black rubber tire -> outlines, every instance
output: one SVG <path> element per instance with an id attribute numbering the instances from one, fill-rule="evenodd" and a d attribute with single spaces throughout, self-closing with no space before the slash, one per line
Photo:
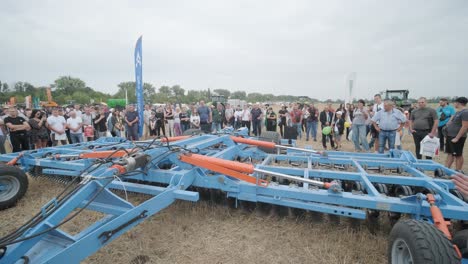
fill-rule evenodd
<path id="1" fill-rule="evenodd" d="M 18 200 L 22 198 L 26 192 L 28 188 L 28 180 L 27 176 L 24 171 L 16 167 L 12 166 L 4 165 L 0 165 L 0 182 L 8 184 L 14 184 L 17 186 L 8 190 L 0 191 L 0 210 L 2 210 L 14 206 Z"/>
<path id="2" fill-rule="evenodd" d="M 455 189 L 451 189 L 453 190 L 449 190 L 451 191 L 449 192 L 458 198 L 463 201 L 468 202 L 468 200 L 465 199 L 464 195 L 459 192 L 459 191 Z"/>
<path id="3" fill-rule="evenodd" d="M 436 168 L 434 171 L 434 177 L 439 178 L 445 176 L 446 174 L 444 170 L 440 168 Z"/>
<path id="4" fill-rule="evenodd" d="M 186 130 L 181 134 L 185 136 L 198 135 L 204 134 L 204 132 L 202 130 L 198 129 L 190 129 Z"/>
<path id="5" fill-rule="evenodd" d="M 388 263 L 393 264 L 399 264 L 398 259 L 392 259 L 392 249 L 396 253 L 403 248 L 398 246 L 404 244 L 409 251 L 414 264 L 434 264 L 445 263 L 449 264 L 454 263 L 461 263 L 451 241 L 439 230 L 435 226 L 423 221 L 419 221 L 412 219 L 406 219 L 398 222 L 393 228 L 389 236 L 388 253 Z"/>
<path id="6" fill-rule="evenodd" d="M 455 233 L 452 240 L 453 244 L 457 245 L 461 253 L 463 258 L 468 258 L 468 229 L 464 229 L 466 230 L 462 230 Z"/>
<path id="7" fill-rule="evenodd" d="M 273 142 L 278 145 L 280 142 L 280 135 L 278 132 L 272 131 L 263 131 L 258 139 L 262 141 Z M 273 149 L 261 147 L 259 147 L 257 148 L 267 153 L 275 153 L 277 152 L 276 148 Z"/>

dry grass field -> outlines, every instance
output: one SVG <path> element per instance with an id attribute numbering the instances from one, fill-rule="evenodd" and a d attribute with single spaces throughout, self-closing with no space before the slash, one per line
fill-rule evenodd
<path id="1" fill-rule="evenodd" d="M 372 234 L 363 226 L 359 229 L 354 229 L 345 219 L 338 225 L 329 223 L 324 216 L 323 221 L 312 220 L 310 216 L 304 218 L 269 216 L 263 216 L 259 212 L 247 213 L 240 209 L 235 210 L 219 205 L 213 205 L 206 201 L 195 203 L 177 202 L 161 212 L 151 217 L 135 228 L 120 237 L 85 260 L 84 263 L 114 264 L 121 263 L 295 263 L 386 263 L 386 259 L 388 228 L 384 228 L 376 234 Z M 4 235 L 31 217 L 46 202 L 60 192 L 64 185 L 39 178 L 30 180 L 29 191 L 16 207 L 0 212 L 0 236 Z M 69 231 L 78 231 L 86 220 L 96 219 L 97 215 L 93 213 L 84 213 L 75 221 L 64 228 Z M 414 151 L 413 139 L 407 135 L 403 138 L 403 145 L 406 150 Z M 299 141 L 298 146 L 311 145 L 318 150 L 322 149 L 320 142 L 310 142 Z M 147 197 L 130 194 L 129 199 L 134 202 L 140 202 Z M 343 150 L 353 151 L 352 143 L 343 139 Z M 445 153 L 435 160 L 444 163 Z M 465 161 L 464 170 L 468 172 L 468 166 Z M 465 156 L 468 154 L 465 147 Z"/>

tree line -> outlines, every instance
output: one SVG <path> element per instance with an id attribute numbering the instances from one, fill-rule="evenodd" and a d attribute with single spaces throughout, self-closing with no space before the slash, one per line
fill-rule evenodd
<path id="1" fill-rule="evenodd" d="M 144 93 L 145 103 L 190 103 L 202 100 L 210 103 L 212 95 L 221 95 L 228 99 L 237 99 L 244 100 L 248 102 L 301 102 L 316 103 L 322 101 L 306 96 L 278 95 L 270 94 L 264 94 L 256 92 L 248 93 L 244 91 L 236 91 L 232 92 L 226 89 L 186 90 L 179 85 L 155 87 L 152 83 L 144 83 L 143 87 Z M 97 91 L 90 87 L 81 79 L 69 76 L 61 76 L 48 86 L 52 91 L 52 97 L 54 101 L 61 105 L 68 104 L 71 102 L 82 104 L 89 104 L 95 102 L 105 102 L 109 99 L 124 99 L 127 93 L 129 103 L 136 103 L 135 88 L 135 81 L 122 82 L 117 85 L 118 90 L 114 95 Z M 18 81 L 11 87 L 5 82 L 0 81 L 0 103 L 4 103 L 10 100 L 11 97 L 15 97 L 17 103 L 23 103 L 26 96 L 36 97 L 41 101 L 47 101 L 46 85 L 37 87 L 27 82 Z M 321 102 L 332 103 L 340 103 L 344 101 L 331 98 Z M 429 102 L 438 102 L 441 97 L 435 97 L 433 98 L 428 98 Z"/>

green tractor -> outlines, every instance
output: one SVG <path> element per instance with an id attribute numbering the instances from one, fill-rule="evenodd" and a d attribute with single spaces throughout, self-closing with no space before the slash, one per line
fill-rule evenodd
<path id="1" fill-rule="evenodd" d="M 396 106 L 405 110 L 408 110 L 411 106 L 411 101 L 408 100 L 408 96 L 409 92 L 408 90 L 386 90 L 384 99 L 386 100 L 390 100 L 394 101 Z"/>
<path id="2" fill-rule="evenodd" d="M 222 95 L 212 94 L 211 96 L 211 100 L 212 104 L 216 107 L 219 102 L 223 107 L 223 109 L 225 108 L 226 100 L 226 98 Z"/>

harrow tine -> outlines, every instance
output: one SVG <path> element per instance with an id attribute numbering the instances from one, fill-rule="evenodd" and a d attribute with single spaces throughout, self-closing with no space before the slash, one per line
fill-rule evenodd
<path id="1" fill-rule="evenodd" d="M 210 201 L 212 204 L 216 204 L 219 205 L 223 204 L 225 196 L 222 191 L 215 189 L 209 189 L 210 197 Z"/>
<path id="2" fill-rule="evenodd" d="M 292 213 L 296 218 L 297 219 L 301 219 L 301 220 L 306 218 L 307 214 L 307 210 L 296 208 L 291 208 Z"/>
<path id="3" fill-rule="evenodd" d="M 240 205 L 240 207 L 244 212 L 249 213 L 249 214 L 254 212 L 256 208 L 256 204 L 257 203 L 248 201 L 244 201 L 240 200 L 242 201 L 238 201 Z"/>
<path id="4" fill-rule="evenodd" d="M 337 215 L 332 214 L 328 214 L 328 222 L 332 225 L 340 225 L 340 221 L 341 217 Z"/>
<path id="5" fill-rule="evenodd" d="M 309 215 L 311 222 L 318 223 L 319 223 L 323 222 L 324 218 L 324 214 L 319 212 L 314 211 L 310 211 L 309 214 Z"/>
<path id="6" fill-rule="evenodd" d="M 272 214 L 273 207 L 272 204 L 268 203 L 258 202 L 257 205 L 257 207 L 259 214 L 266 216 L 268 216 Z"/>
<path id="7" fill-rule="evenodd" d="M 277 205 L 273 205 L 273 211 L 274 215 L 280 218 L 284 218 L 289 217 L 290 213 L 290 208 L 285 206 Z"/>

